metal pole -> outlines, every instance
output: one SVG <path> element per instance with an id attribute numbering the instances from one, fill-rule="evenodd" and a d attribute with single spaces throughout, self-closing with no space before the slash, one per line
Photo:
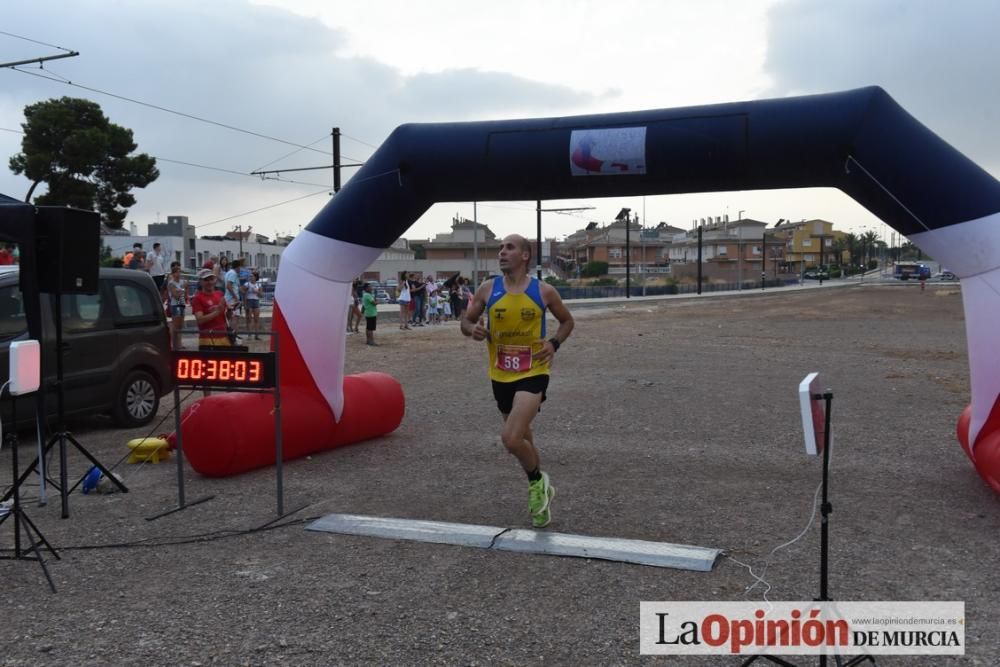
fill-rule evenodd
<path id="1" fill-rule="evenodd" d="M 630 251 L 631 247 L 630 236 L 631 218 L 627 213 L 625 217 L 626 231 L 626 251 L 625 255 L 626 261 L 626 298 L 630 298 Z"/>
<path id="2" fill-rule="evenodd" d="M 275 355 L 275 373 L 274 402 L 275 424 L 276 460 L 277 492 L 277 510 L 278 516 L 282 516 L 284 512 L 283 485 L 283 447 L 280 390 L 280 335 L 276 330 L 272 335 L 273 344 Z"/>
<path id="3" fill-rule="evenodd" d="M 767 237 L 767 231 L 762 231 L 762 259 L 761 282 L 761 290 L 765 290 L 766 276 L 767 247 L 766 243 Z"/>
<path id="4" fill-rule="evenodd" d="M 702 250 L 703 228 L 700 224 L 697 229 L 697 294 L 702 294 Z"/>
<path id="5" fill-rule="evenodd" d="M 738 291 L 742 291 L 742 255 L 744 251 L 744 247 L 741 227 L 736 226 L 737 234 L 738 266 Z"/>
<path id="6" fill-rule="evenodd" d="M 340 143 L 340 128 L 335 126 L 332 130 L 333 167 L 333 187 L 334 193 L 338 192 L 341 188 L 341 166 Z"/>
<path id="7" fill-rule="evenodd" d="M 185 506 L 184 478 L 183 469 L 183 444 L 181 410 L 181 401 L 178 387 L 176 383 L 173 390 L 174 398 L 175 428 L 176 438 L 176 451 L 178 490 L 178 507 L 182 510 Z"/>
<path id="8" fill-rule="evenodd" d="M 642 259 L 644 265 L 648 262 L 646 257 L 644 242 L 645 236 L 644 229 L 646 214 L 646 200 L 644 195 L 643 200 L 643 210 L 642 225 L 641 223 L 640 228 L 642 251 Z M 646 285 L 648 274 L 648 267 L 647 266 L 642 274 L 643 296 L 646 296 Z"/>
<path id="9" fill-rule="evenodd" d="M 643 224 L 640 224 L 640 241 L 641 253 L 640 274 L 642 281 L 642 295 L 646 297 L 646 286 L 648 270 L 648 265 L 646 256 L 645 245 L 644 217 L 643 220 Z"/>
<path id="10" fill-rule="evenodd" d="M 536 224 L 537 228 L 536 251 L 536 270 L 538 279 L 542 280 L 542 260 L 541 256 L 542 248 L 542 230 L 541 207 L 541 201 L 536 199 Z"/>
<path id="11" fill-rule="evenodd" d="M 475 292 L 478 287 L 478 274 L 479 270 L 478 265 L 478 233 L 477 210 L 477 202 L 473 202 L 474 210 L 474 219 L 473 217 L 474 227 L 473 250 L 474 251 L 473 264 L 473 291 Z"/>

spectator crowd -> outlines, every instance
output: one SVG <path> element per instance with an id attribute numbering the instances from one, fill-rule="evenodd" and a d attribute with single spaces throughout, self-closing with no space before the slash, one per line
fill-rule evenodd
<path id="1" fill-rule="evenodd" d="M 260 340 L 260 303 L 263 290 L 258 269 L 245 265 L 245 260 L 212 255 L 198 271 L 196 283 L 192 285 L 183 276 L 180 262 L 172 261 L 157 241 L 147 253 L 139 242 L 119 260 L 115 260 L 114 266 L 145 271 L 150 275 L 157 287 L 171 328 L 171 339 L 174 349 L 181 349 L 181 334 L 188 305 L 199 327 L 199 346 L 215 346 L 234 345 L 244 338 Z"/>

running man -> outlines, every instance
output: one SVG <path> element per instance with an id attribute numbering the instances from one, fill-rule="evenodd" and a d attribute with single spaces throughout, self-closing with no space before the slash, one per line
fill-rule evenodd
<path id="1" fill-rule="evenodd" d="M 547 474 L 541 471 L 539 454 L 534 442 L 531 424 L 546 397 L 551 359 L 573 331 L 574 321 L 555 288 L 527 274 L 532 254 L 529 242 L 519 235 L 510 235 L 503 240 L 499 253 L 499 264 L 503 276 L 487 280 L 477 290 L 460 324 L 462 333 L 478 341 L 486 340 L 489 352 L 489 373 L 497 405 L 504 419 L 501 438 L 508 451 L 518 458 L 529 479 L 529 511 L 534 527 L 546 527 L 552 519 L 550 503 L 555 493 Z M 550 311 L 560 323 L 555 335 L 546 340 L 545 310 Z M 489 323 L 483 321 L 484 312 Z"/>

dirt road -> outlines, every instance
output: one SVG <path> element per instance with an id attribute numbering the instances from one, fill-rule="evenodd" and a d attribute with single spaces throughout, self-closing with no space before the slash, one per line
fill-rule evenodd
<path id="1" fill-rule="evenodd" d="M 527 527 L 525 478 L 498 440 L 499 421 L 485 374 L 485 351 L 450 324 L 407 332 L 385 331 L 379 348 L 368 348 L 360 335 L 347 340 L 348 371 L 381 370 L 400 378 L 407 396 L 407 415 L 399 431 L 384 439 L 292 462 L 286 468 L 286 506 L 309 505 L 282 527 L 246 533 L 274 517 L 274 470 L 268 469 L 228 479 L 204 479 L 188 471 L 187 497 L 215 494 L 214 500 L 151 523 L 144 518 L 176 504 L 174 465 L 120 466 L 132 491 L 125 495 L 71 497 L 72 519 L 58 519 L 58 502 L 28 510 L 64 559 L 49 563 L 60 592 L 50 595 L 36 563 L 0 561 L 0 665 L 517 664 L 638 664 L 638 613 L 640 600 L 739 600 L 752 580 L 746 571 L 725 557 L 708 573 L 311 533 L 297 519 L 337 512 Z M 965 600 L 969 654 L 933 664 L 998 665 L 1000 589 L 995 572 L 1000 503 L 974 472 L 953 436 L 958 414 L 970 400 L 960 287 L 868 286 L 733 299 L 667 301 L 578 312 L 577 330 L 561 350 L 535 434 L 557 491 L 551 530 L 719 547 L 738 560 L 753 563 L 806 526 L 821 464 L 804 454 L 796 400 L 797 382 L 810 371 L 821 371 L 834 394 L 833 423 L 836 445 L 831 475 L 831 592 L 841 600 Z M 774 600 L 810 600 L 818 594 L 818 524 L 803 539 L 776 556 L 767 574 Z M 106 463 L 120 459 L 126 441 L 145 432 L 114 430 L 97 418 L 73 424 L 75 434 Z M 735 664 L 739 661 L 676 659 L 666 664 Z M 880 660 L 883 665 L 931 664 L 904 657 Z M 7 453 L 0 458 L 0 480 L 9 481 Z M 0 528 L 3 547 L 11 545 L 9 523 Z"/>

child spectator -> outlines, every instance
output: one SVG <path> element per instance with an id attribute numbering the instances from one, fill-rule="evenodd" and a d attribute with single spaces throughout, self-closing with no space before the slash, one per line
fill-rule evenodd
<path id="1" fill-rule="evenodd" d="M 439 313 L 439 307 L 440 297 L 437 292 L 432 292 L 428 298 L 427 320 L 429 324 L 440 324 Z"/>
<path id="2" fill-rule="evenodd" d="M 362 297 L 363 312 L 366 320 L 366 344 L 372 346 L 378 346 L 373 337 L 376 329 L 377 309 L 376 302 L 372 290 L 371 283 L 366 283 Z"/>

